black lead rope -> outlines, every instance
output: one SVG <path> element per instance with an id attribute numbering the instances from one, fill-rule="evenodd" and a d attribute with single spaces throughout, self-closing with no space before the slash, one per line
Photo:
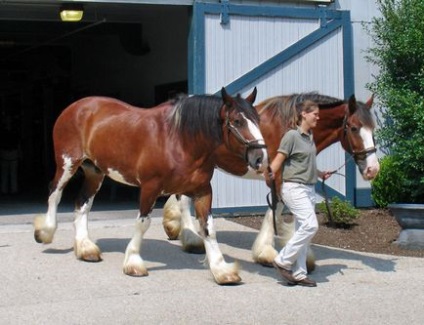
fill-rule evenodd
<path id="1" fill-rule="evenodd" d="M 321 184 L 322 190 L 322 191 L 324 195 L 324 201 L 327 209 L 329 222 L 329 226 L 333 227 L 335 225 L 331 207 L 329 203 L 329 201 L 326 189 L 325 183 L 325 179 L 324 178 Z M 345 176 L 342 174 L 338 173 L 338 169 L 339 170 L 345 165 L 342 165 L 342 166 L 335 170 L 329 173 L 333 175 L 336 174 L 341 176 Z"/>
<path id="2" fill-rule="evenodd" d="M 268 170 L 269 176 L 271 183 L 270 185 L 271 191 L 266 197 L 269 208 L 272 210 L 273 222 L 274 233 L 277 237 L 278 234 L 276 222 L 276 209 L 278 201 L 278 197 L 276 191 L 276 185 L 275 180 L 272 176 L 272 171 L 269 165 L 268 166 Z M 269 196 L 271 195 L 271 201 L 269 197 Z"/>
<path id="3" fill-rule="evenodd" d="M 329 221 L 329 224 L 332 228 L 334 225 L 334 221 L 331 208 L 329 203 L 328 196 L 326 190 L 325 183 L 325 179 L 324 179 L 321 184 L 322 186 L 322 191 L 324 195 L 324 201 L 327 209 L 327 213 Z M 333 175 L 333 172 L 332 173 Z"/>

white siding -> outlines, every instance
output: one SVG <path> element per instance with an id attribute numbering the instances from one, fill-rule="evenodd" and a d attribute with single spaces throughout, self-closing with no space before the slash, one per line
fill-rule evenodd
<path id="1" fill-rule="evenodd" d="M 315 30 L 319 28 L 319 20 L 310 20 L 258 17 L 249 17 L 231 16 L 229 24 L 224 26 L 220 24 L 220 17 L 216 15 L 207 15 L 205 24 L 206 44 L 206 93 L 215 93 L 224 85 L 230 83 L 250 70 L 288 47 Z M 258 89 L 257 103 L 269 97 L 297 92 L 316 91 L 322 94 L 343 98 L 343 69 L 342 36 L 341 31 L 336 31 L 318 44 L 312 47 L 264 76 L 241 92 L 245 95 L 250 93 L 255 85 Z M 264 181 L 246 180 L 216 171 L 212 181 L 213 191 L 213 207 L 218 208 L 252 206 L 261 206 L 266 205 L 266 195 L 269 191 Z M 323 151 L 318 158 L 319 168 L 326 170 L 334 169 L 344 164 L 344 152 L 338 144 Z M 345 193 L 345 177 L 333 177 L 327 183 L 341 193 Z M 344 167 L 340 172 L 344 174 Z"/>

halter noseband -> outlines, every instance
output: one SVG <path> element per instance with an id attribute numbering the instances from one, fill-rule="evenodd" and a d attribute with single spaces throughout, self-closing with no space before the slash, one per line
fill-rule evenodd
<path id="1" fill-rule="evenodd" d="M 231 132 L 239 142 L 245 146 L 245 152 L 244 157 L 245 161 L 248 161 L 248 151 L 252 149 L 262 149 L 267 147 L 266 144 L 260 144 L 259 141 L 261 140 L 247 140 L 239 131 L 233 124 L 231 124 L 228 114 L 227 113 L 224 126 L 228 128 L 229 132 Z"/>

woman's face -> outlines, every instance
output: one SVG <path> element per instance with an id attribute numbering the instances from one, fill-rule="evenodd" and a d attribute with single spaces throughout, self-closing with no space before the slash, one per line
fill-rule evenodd
<path id="1" fill-rule="evenodd" d="M 303 122 L 307 128 L 311 128 L 309 129 L 315 128 L 319 119 L 319 108 L 314 106 L 310 112 L 302 112 Z"/>

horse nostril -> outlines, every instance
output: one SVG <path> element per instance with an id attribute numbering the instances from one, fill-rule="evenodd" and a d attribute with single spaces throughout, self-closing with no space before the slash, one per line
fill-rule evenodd
<path id="1" fill-rule="evenodd" d="M 371 167 L 367 167 L 366 171 L 365 169 L 365 174 L 368 180 L 371 180 L 375 178 L 378 172 L 378 169 Z"/>
<path id="2" fill-rule="evenodd" d="M 262 155 L 261 157 L 258 157 L 256 163 L 256 169 L 260 169 L 258 168 L 262 165 L 263 159 Z"/>

